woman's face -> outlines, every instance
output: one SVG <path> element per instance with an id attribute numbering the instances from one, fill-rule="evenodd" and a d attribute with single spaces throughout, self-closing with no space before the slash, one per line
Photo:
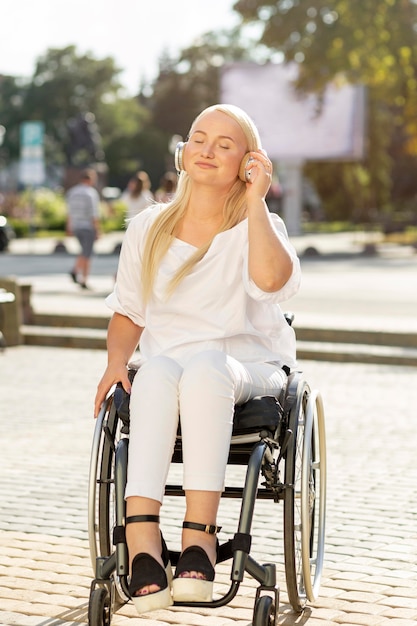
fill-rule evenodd
<path id="1" fill-rule="evenodd" d="M 230 188 L 235 182 L 238 175 L 240 163 L 247 150 L 247 142 L 244 134 L 238 123 L 226 114 L 219 111 L 212 111 L 203 115 L 193 128 L 184 151 L 184 167 L 191 179 L 195 182 Z"/>

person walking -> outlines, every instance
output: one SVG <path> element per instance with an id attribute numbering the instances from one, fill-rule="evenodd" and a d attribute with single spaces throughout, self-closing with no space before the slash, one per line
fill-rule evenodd
<path id="1" fill-rule="evenodd" d="M 261 146 L 260 136 L 251 118 L 239 108 L 231 105 L 215 105 L 204 110 L 192 124 L 188 141 L 177 146 L 176 165 L 181 172 L 173 201 L 145 209 L 129 223 L 122 245 L 115 288 L 106 301 L 113 313 L 108 330 L 108 364 L 96 390 L 95 407 L 96 417 L 111 386 L 120 381 L 130 397 L 130 436 L 126 502 L 126 537 L 128 546 L 130 574 L 129 592 L 139 613 L 169 606 L 173 601 L 202 602 L 211 601 L 217 554 L 217 514 L 225 477 L 233 423 L 234 406 L 259 395 L 278 396 L 286 379 L 285 369 L 295 367 L 295 334 L 284 318 L 279 303 L 294 296 L 300 284 L 300 264 L 281 217 L 269 212 L 265 199 L 272 180 L 272 163 Z M 183 456 L 183 486 L 187 500 L 182 536 L 182 550 L 171 587 L 167 550 L 159 529 L 159 515 L 180 418 Z M 141 364 L 131 385 L 128 375 L 128 365 L 139 343 Z"/>
<path id="2" fill-rule="evenodd" d="M 81 252 L 77 257 L 73 268 L 70 273 L 72 280 L 83 288 L 88 289 L 87 281 L 90 273 L 91 258 L 93 251 L 94 241 L 99 237 L 99 206 L 100 200 L 98 192 L 95 188 L 97 181 L 97 173 L 92 169 L 86 169 L 81 174 L 81 180 L 78 184 L 69 189 L 66 196 L 67 212 L 68 212 L 66 228 L 66 232 L 68 236 L 72 235 L 77 238 L 81 248 Z"/>
<path id="3" fill-rule="evenodd" d="M 126 222 L 128 222 L 139 213 L 153 203 L 154 197 L 150 189 L 151 183 L 147 172 L 143 171 L 138 171 L 129 181 L 126 189 L 121 196 L 121 200 L 125 205 L 127 209 Z"/>

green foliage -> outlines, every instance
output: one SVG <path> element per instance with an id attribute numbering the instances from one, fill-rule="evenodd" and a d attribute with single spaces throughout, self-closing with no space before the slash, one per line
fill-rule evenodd
<path id="1" fill-rule="evenodd" d="M 125 229 L 126 223 L 125 225 L 126 207 L 122 201 L 118 200 L 107 203 L 102 203 L 101 212 L 101 228 L 102 232 L 107 233 L 117 231 L 121 231 Z"/>
<path id="2" fill-rule="evenodd" d="M 131 174 L 140 169 L 147 170 L 156 189 L 163 172 L 173 168 L 173 156 L 169 148 L 173 135 L 179 134 L 185 138 L 194 116 L 205 107 L 219 100 L 219 79 L 221 67 L 228 62 L 249 60 L 262 62 L 280 59 L 297 63 L 300 69 L 299 90 L 319 92 L 332 80 L 364 84 L 368 90 L 366 154 L 361 163 L 308 163 L 305 170 L 318 190 L 328 219 L 375 220 L 377 213 L 385 215 L 393 210 L 416 212 L 417 184 L 416 169 L 417 158 L 417 0 L 284 0 L 238 0 L 234 6 L 243 23 L 230 32 L 206 33 L 175 57 L 164 54 L 160 60 L 160 73 L 153 85 L 143 85 L 137 98 L 126 98 L 120 88 L 119 71 L 112 58 L 96 59 L 90 54 L 79 54 L 74 46 L 48 50 L 38 60 L 33 78 L 26 81 L 0 75 L 0 123 L 7 128 L 0 156 L 2 163 L 19 158 L 19 129 L 22 121 L 39 119 L 45 123 L 45 153 L 47 166 L 65 168 L 69 158 L 69 120 L 91 111 L 95 117 L 108 170 L 106 184 L 124 188 Z M 47 215 L 47 210 L 43 221 L 62 222 L 62 217 Z M 118 227 L 120 218 L 109 215 L 108 219 Z"/>
<path id="3" fill-rule="evenodd" d="M 98 121 L 103 140 L 103 147 L 110 176 L 108 184 L 112 186 L 123 186 L 126 181 L 122 179 L 127 177 L 129 173 L 141 168 L 141 160 L 138 150 L 137 137 L 141 130 L 148 120 L 149 116 L 145 109 L 133 98 L 127 99 L 123 98 L 101 104 L 98 114 Z"/>
<path id="4" fill-rule="evenodd" d="M 335 79 L 355 84 L 364 84 L 368 89 L 368 150 L 363 163 L 356 167 L 351 164 L 317 165 L 312 175 L 317 188 L 326 187 L 325 205 L 329 217 L 352 207 L 367 215 L 378 209 L 385 212 L 402 205 L 406 199 L 417 195 L 417 184 L 393 188 L 394 175 L 399 157 L 406 155 L 413 160 L 413 169 L 417 164 L 417 125 L 415 112 L 417 108 L 417 2 L 413 0 L 363 0 L 356 2 L 349 0 L 311 0 L 307 1 L 289 0 L 239 0 L 234 6 L 246 23 L 255 24 L 261 32 L 259 42 L 273 50 L 281 52 L 285 60 L 298 63 L 300 71 L 298 86 L 303 91 L 321 92 L 327 83 Z M 334 177 L 334 184 L 329 180 L 330 171 Z"/>
<path id="5" fill-rule="evenodd" d="M 59 166 L 68 162 L 69 135 L 68 128 L 69 121 L 82 113 L 91 112 L 96 116 L 105 98 L 115 97 L 120 87 L 117 77 L 120 71 L 115 65 L 112 58 L 97 60 L 89 54 L 78 55 L 75 46 L 69 46 L 62 49 L 50 49 L 38 59 L 32 79 L 24 83 L 10 77 L 2 78 L 0 82 L 0 117 L 7 131 L 4 146 L 10 158 L 17 158 L 19 154 L 19 129 L 22 122 L 28 120 L 39 120 L 45 123 L 45 160 Z"/>
<path id="6" fill-rule="evenodd" d="M 149 105 L 153 113 L 153 124 L 158 128 L 164 131 L 170 136 L 177 134 L 181 135 L 185 138 L 193 120 L 201 110 L 220 101 L 220 69 L 225 63 L 236 61 L 247 60 L 251 58 L 251 49 L 241 37 L 240 29 L 230 32 L 208 33 L 200 37 L 193 45 L 183 50 L 178 59 L 173 59 L 165 55 L 160 66 L 160 74 L 154 86 L 153 94 L 149 101 Z"/>
<path id="7" fill-rule="evenodd" d="M 365 228 L 364 224 L 353 224 L 348 221 L 311 222 L 306 221 L 303 225 L 303 232 L 307 234 L 312 233 L 316 234 L 317 233 L 328 234 L 344 232 L 354 232 L 363 230 Z"/>
<path id="8" fill-rule="evenodd" d="M 49 189 L 44 188 L 40 188 L 32 191 L 28 190 L 22 193 L 20 197 L 19 204 L 24 207 L 27 207 L 31 226 L 38 230 L 65 230 L 66 220 L 66 207 L 64 197 L 62 193 L 57 193 Z"/>
<path id="9" fill-rule="evenodd" d="M 14 232 L 16 238 L 21 238 L 28 237 L 30 233 L 30 227 L 28 221 L 20 218 L 9 218 L 9 222 Z"/>
<path id="10" fill-rule="evenodd" d="M 60 191 L 55 191 L 45 188 L 40 188 L 33 190 L 27 190 L 14 196 L 14 205 L 9 214 L 8 219 L 15 232 L 16 237 L 25 237 L 34 232 L 39 236 L 54 233 L 64 234 L 66 230 L 67 210 L 64 193 Z M 100 202 L 100 213 L 101 229 L 105 233 L 124 230 L 126 210 L 124 203 L 119 200 L 111 202 Z"/>

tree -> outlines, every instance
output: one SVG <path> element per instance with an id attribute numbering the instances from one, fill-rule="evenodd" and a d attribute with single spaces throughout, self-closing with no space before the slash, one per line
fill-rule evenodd
<path id="1" fill-rule="evenodd" d="M 20 136 L 19 134 L 20 122 L 24 120 L 21 114 L 21 109 L 25 94 L 25 85 L 13 76 L 0 76 L 0 124 L 6 128 L 2 150 L 3 158 L 7 161 L 18 158 L 20 146 Z"/>
<path id="2" fill-rule="evenodd" d="M 359 186 L 361 191 L 362 210 L 368 211 L 375 207 L 387 211 L 393 200 L 400 208 L 407 197 L 393 194 L 400 191 L 391 185 L 396 170 L 394 157 L 415 167 L 417 154 L 417 126 L 415 114 L 417 107 L 417 0 L 362 0 L 358 3 L 347 0 L 267 0 L 239 0 L 234 6 L 245 23 L 255 23 L 260 32 L 259 42 L 273 50 L 281 52 L 286 62 L 292 61 L 298 63 L 300 68 L 299 89 L 320 92 L 328 81 L 341 77 L 352 84 L 362 83 L 368 87 L 368 151 L 364 163 L 337 166 L 345 169 L 344 186 L 351 201 L 357 201 Z M 402 193 L 416 195 L 417 183 L 402 188 Z M 334 193 L 339 192 L 335 184 Z M 334 170 L 334 164 L 327 167 Z"/>
<path id="3" fill-rule="evenodd" d="M 149 113 L 137 98 L 123 97 L 118 79 L 119 70 L 110 57 L 98 61 L 89 54 L 79 55 L 73 45 L 61 49 L 50 49 L 38 59 L 33 77 L 23 83 L 12 77 L 0 77 L 0 119 L 7 131 L 3 148 L 10 160 L 18 160 L 20 147 L 19 132 L 20 124 L 27 120 L 42 120 L 45 125 L 45 158 L 47 166 L 62 168 L 68 165 L 80 168 L 90 162 L 106 160 L 110 184 L 123 185 L 131 173 L 143 166 L 144 156 L 141 152 L 141 143 L 138 138 L 144 127 L 149 124 Z"/>
<path id="4" fill-rule="evenodd" d="M 150 125 L 150 113 L 138 102 L 137 98 L 123 98 L 119 97 L 111 101 L 102 102 L 98 108 L 97 117 L 103 141 L 103 147 L 108 168 L 108 185 L 124 187 L 131 175 L 136 171 L 144 168 L 145 152 L 140 136 L 144 129 Z"/>
<path id="5" fill-rule="evenodd" d="M 153 86 L 153 94 L 149 102 L 153 115 L 153 122 L 155 126 L 164 131 L 170 136 L 174 134 L 179 134 L 185 137 L 193 120 L 201 110 L 219 101 L 220 95 L 220 68 L 227 62 L 251 59 L 251 52 L 246 43 L 241 39 L 240 30 L 236 30 L 229 32 L 222 31 L 214 33 L 206 33 L 194 41 L 192 45 L 182 50 L 178 58 L 171 58 L 165 54 L 160 61 L 159 75 Z"/>
<path id="6" fill-rule="evenodd" d="M 38 59 L 33 77 L 26 90 L 21 112 L 22 119 L 38 119 L 44 121 L 46 142 L 45 147 L 46 159 L 62 165 L 69 162 L 71 130 L 80 136 L 80 142 L 84 129 L 86 135 L 91 132 L 98 133 L 97 128 L 91 129 L 83 128 L 83 122 L 94 116 L 98 123 L 99 110 L 105 98 L 115 97 L 121 86 L 117 78 L 120 71 L 115 65 L 113 59 L 109 58 L 98 60 L 88 54 L 79 55 L 74 45 L 61 49 L 50 49 Z"/>

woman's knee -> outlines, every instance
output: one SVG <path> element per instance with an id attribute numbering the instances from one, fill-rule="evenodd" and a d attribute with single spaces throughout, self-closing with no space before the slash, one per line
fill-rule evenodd
<path id="1" fill-rule="evenodd" d="M 233 389 L 233 382 L 230 370 L 227 365 L 227 355 L 220 351 L 214 350 L 207 350 L 199 353 L 192 357 L 184 369 L 180 383 L 180 389 L 185 390 L 191 387 L 194 390 L 201 387 L 203 393 L 213 387 Z"/>
<path id="2" fill-rule="evenodd" d="M 172 385 L 177 386 L 182 373 L 182 367 L 174 360 L 164 356 L 157 356 L 145 361 L 140 367 L 135 376 L 132 386 L 132 392 L 138 388 L 149 391 L 151 389 L 155 392 L 161 393 L 162 388 L 167 385 Z"/>

